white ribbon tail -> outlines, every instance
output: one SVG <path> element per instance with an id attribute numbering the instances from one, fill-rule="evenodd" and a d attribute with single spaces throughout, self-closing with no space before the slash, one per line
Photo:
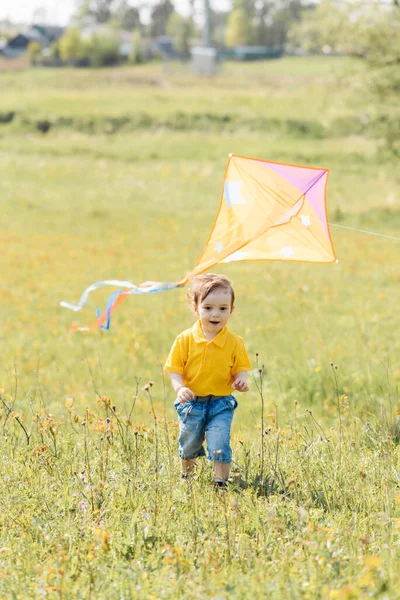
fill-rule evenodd
<path id="1" fill-rule="evenodd" d="M 60 306 L 68 309 L 74 311 L 80 311 L 86 303 L 88 299 L 90 293 L 95 290 L 105 286 L 113 286 L 128 289 L 135 289 L 137 286 L 127 281 L 111 280 L 105 280 L 96 282 L 89 286 L 82 294 L 78 303 L 77 304 L 73 304 L 63 301 L 60 302 Z"/>

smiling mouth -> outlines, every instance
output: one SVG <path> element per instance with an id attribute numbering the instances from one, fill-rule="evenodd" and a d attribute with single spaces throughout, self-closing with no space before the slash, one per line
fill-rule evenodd
<path id="1" fill-rule="evenodd" d="M 210 322 L 211 324 L 216 325 L 221 324 L 219 322 L 211 321 Z"/>

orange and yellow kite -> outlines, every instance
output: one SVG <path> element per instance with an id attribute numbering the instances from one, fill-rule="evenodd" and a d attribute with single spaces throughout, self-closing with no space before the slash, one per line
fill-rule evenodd
<path id="1" fill-rule="evenodd" d="M 106 310 L 91 327 L 73 327 L 82 331 L 98 328 L 109 329 L 111 313 L 131 294 L 153 293 L 183 287 L 189 282 L 191 277 L 206 272 L 217 264 L 242 261 L 264 260 L 298 261 L 326 263 L 335 263 L 336 259 L 327 219 L 326 189 L 329 170 L 325 169 L 292 165 L 233 155 L 229 157 L 225 172 L 223 188 L 218 211 L 206 244 L 192 272 L 179 282 L 144 282 L 138 286 L 126 281 L 110 280 L 96 282 L 86 289 L 76 306 L 62 301 L 60 305 L 78 312 L 84 306 L 91 291 L 107 285 L 123 288 L 113 293 L 109 299 Z"/>

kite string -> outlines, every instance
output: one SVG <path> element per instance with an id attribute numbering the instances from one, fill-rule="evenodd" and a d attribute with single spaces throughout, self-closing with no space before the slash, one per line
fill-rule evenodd
<path id="1" fill-rule="evenodd" d="M 346 229 L 349 230 L 367 234 L 390 239 L 398 241 L 400 241 L 400 238 L 379 233 L 360 229 L 355 228 L 337 224 L 333 223 L 330 223 L 330 226 L 333 226 Z"/>

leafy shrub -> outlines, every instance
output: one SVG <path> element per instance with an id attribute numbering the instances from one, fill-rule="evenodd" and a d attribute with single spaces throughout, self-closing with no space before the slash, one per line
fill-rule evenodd
<path id="1" fill-rule="evenodd" d="M 84 47 L 84 54 L 88 60 L 91 67 L 111 66 L 117 64 L 120 58 L 119 49 L 119 43 L 117 37 L 113 35 L 104 35 L 100 36 L 95 34 L 86 41 Z"/>
<path id="2" fill-rule="evenodd" d="M 51 122 L 46 119 L 44 119 L 36 122 L 36 129 L 42 133 L 42 134 L 46 134 L 50 129 L 52 124 L 51 123 Z"/>
<path id="3" fill-rule="evenodd" d="M 131 65 L 140 64 L 145 62 L 145 56 L 143 51 L 141 34 L 139 30 L 135 30 L 132 35 L 132 50 L 128 60 Z"/>
<path id="4" fill-rule="evenodd" d="M 372 124 L 374 131 L 383 139 L 386 149 L 395 154 L 400 153 L 399 128 L 400 115 L 398 100 L 398 94 L 400 90 L 400 8 L 395 5 L 380 9 L 358 3 L 343 3 L 339 5 L 332 0 L 324 0 L 311 12 L 304 13 L 302 21 L 293 27 L 290 33 L 290 42 L 308 52 L 334 52 L 359 56 L 366 60 L 369 68 L 367 77 L 363 77 L 365 93 L 371 96 L 374 104 L 378 107 L 385 105 L 385 112 Z M 356 122 L 349 124 L 352 130 L 357 129 L 356 133 L 363 131 L 363 116 L 357 126 Z M 337 121 L 334 126 L 338 129 L 346 129 L 346 123 Z"/>
<path id="5" fill-rule="evenodd" d="M 29 43 L 27 50 L 28 55 L 32 64 L 34 64 L 36 61 L 40 56 L 42 51 L 42 47 L 40 43 L 33 41 Z"/>
<path id="6" fill-rule="evenodd" d="M 84 43 L 81 37 L 79 29 L 75 28 L 71 28 L 66 31 L 64 35 L 58 43 L 59 51 L 61 58 L 65 61 L 75 63 L 84 57 Z"/>
<path id="7" fill-rule="evenodd" d="M 12 122 L 15 116 L 15 112 L 13 111 L 9 111 L 7 112 L 0 112 L 0 123 L 4 123 L 3 124 Z"/>

